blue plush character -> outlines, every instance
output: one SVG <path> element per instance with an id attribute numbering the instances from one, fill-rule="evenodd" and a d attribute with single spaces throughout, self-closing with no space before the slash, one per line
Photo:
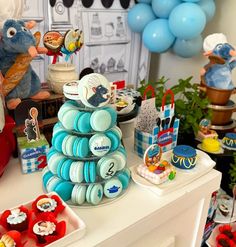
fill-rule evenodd
<path id="1" fill-rule="evenodd" d="M 22 99 L 26 98 L 39 99 L 45 99 L 50 96 L 49 92 L 45 91 L 41 91 L 41 83 L 39 78 L 31 66 L 30 63 L 34 57 L 38 55 L 38 53 L 45 53 L 48 51 L 44 48 L 37 47 L 40 40 L 40 33 L 32 34 L 29 29 L 35 26 L 35 22 L 29 22 L 25 23 L 22 21 L 18 21 L 9 19 L 5 22 L 1 31 L 0 50 L 0 70 L 4 78 L 3 83 L 3 93 L 4 93 L 8 109 L 15 109 Z"/>
<path id="2" fill-rule="evenodd" d="M 236 52 L 234 48 L 230 44 L 226 43 L 218 43 L 212 51 L 208 51 L 204 54 L 209 57 L 210 62 L 206 65 L 205 64 L 204 68 L 201 73 L 203 80 L 204 83 L 210 87 L 215 87 L 213 88 L 232 90 L 234 87 L 232 80 L 231 72 L 236 66 L 236 60 L 231 60 L 233 56 L 236 56 Z"/>

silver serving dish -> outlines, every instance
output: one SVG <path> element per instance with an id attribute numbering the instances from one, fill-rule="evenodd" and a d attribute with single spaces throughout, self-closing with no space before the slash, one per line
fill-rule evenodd
<path id="1" fill-rule="evenodd" d="M 217 130 L 225 131 L 230 130 L 236 128 L 236 122 L 235 120 L 231 120 L 231 122 L 229 124 L 225 125 L 211 125 L 211 129 L 218 131 Z"/>

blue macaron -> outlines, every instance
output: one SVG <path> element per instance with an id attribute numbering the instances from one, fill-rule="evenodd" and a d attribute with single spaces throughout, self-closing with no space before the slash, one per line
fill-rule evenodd
<path id="1" fill-rule="evenodd" d="M 71 194 L 74 186 L 75 185 L 71 183 L 66 181 L 63 181 L 57 185 L 54 190 L 62 199 L 62 200 L 67 201 L 71 199 Z"/>
<path id="2" fill-rule="evenodd" d="M 86 194 L 86 200 L 87 202 L 92 204 L 95 205 L 99 204 L 102 199 L 103 195 L 103 188 L 101 184 L 90 184 L 87 189 Z"/>
<path id="3" fill-rule="evenodd" d="M 107 137 L 111 140 L 111 145 L 112 143 L 111 150 L 112 152 L 118 149 L 119 145 L 120 145 L 120 141 L 119 136 L 117 136 L 114 132 L 110 131 L 108 131 L 105 133 Z"/>
<path id="4" fill-rule="evenodd" d="M 115 109 L 110 107 L 104 107 L 106 108 L 102 108 L 107 111 L 108 111 L 111 117 L 111 123 L 110 127 L 114 126 L 116 124 L 117 120 L 117 113 Z"/>
<path id="5" fill-rule="evenodd" d="M 97 110 L 92 113 L 90 121 L 92 127 L 94 131 L 98 131 L 102 132 L 105 131 L 110 128 L 112 121 L 112 120 L 111 116 L 109 112 L 105 110 Z"/>
<path id="6" fill-rule="evenodd" d="M 79 120 L 79 123 L 78 128 L 81 133 L 87 133 L 91 132 L 92 128 L 90 123 L 91 113 L 87 112 L 84 112 L 84 114 L 82 114 Z"/>
<path id="7" fill-rule="evenodd" d="M 90 161 L 89 164 L 89 172 L 90 182 L 93 183 L 96 181 L 96 163 L 94 161 Z"/>
<path id="8" fill-rule="evenodd" d="M 89 161 L 86 161 L 84 164 L 84 178 L 86 183 L 89 183 L 90 182 L 89 169 Z"/>
<path id="9" fill-rule="evenodd" d="M 120 181 L 122 185 L 123 190 L 127 189 L 129 184 L 130 179 L 127 174 L 126 172 L 121 171 L 116 174 L 117 177 Z"/>
<path id="10" fill-rule="evenodd" d="M 63 163 L 63 164 L 61 168 L 61 177 L 65 180 L 69 181 L 70 179 L 70 168 L 73 161 L 74 160 L 68 159 Z"/>

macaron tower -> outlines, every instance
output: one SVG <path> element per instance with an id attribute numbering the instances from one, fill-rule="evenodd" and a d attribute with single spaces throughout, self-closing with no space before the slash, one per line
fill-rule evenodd
<path id="1" fill-rule="evenodd" d="M 121 143 L 122 133 L 120 129 L 116 126 L 117 120 L 117 113 L 109 104 L 111 93 L 111 89 L 110 84 L 104 76 L 96 73 L 92 73 L 83 77 L 78 83 L 78 87 L 72 86 L 76 91 L 72 93 L 67 84 L 64 88 L 64 93 L 68 100 L 62 105 L 58 113 L 58 122 L 53 128 L 52 146 L 47 156 L 48 166 L 44 169 L 42 177 L 44 189 L 48 192 L 57 192 L 63 200 L 75 205 L 95 205 L 104 203 L 121 195 L 127 189 L 130 179 L 130 172 L 126 165 L 127 158 L 125 149 Z M 71 98 L 67 95 L 74 95 Z"/>

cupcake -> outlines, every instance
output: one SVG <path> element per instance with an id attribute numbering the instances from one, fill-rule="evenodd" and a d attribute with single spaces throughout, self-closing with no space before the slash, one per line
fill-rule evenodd
<path id="1" fill-rule="evenodd" d="M 222 140 L 222 142 L 225 148 L 234 150 L 235 148 L 236 150 L 236 133 L 226 133 L 225 137 Z"/>
<path id="2" fill-rule="evenodd" d="M 10 230 L 15 230 L 21 232 L 27 230 L 28 226 L 29 218 L 30 220 L 30 215 L 28 209 L 22 206 L 20 207 L 15 209 L 9 210 L 4 211 L 1 217 L 1 224 L 5 229 Z"/>
<path id="3" fill-rule="evenodd" d="M 21 242 L 21 234 L 17 231 L 13 230 L 8 232 L 3 235 L 2 236 L 0 239 L 0 247 L 21 247 L 24 245 Z"/>
<path id="4" fill-rule="evenodd" d="M 64 237 L 66 230 L 66 225 L 65 221 L 57 222 L 57 221 L 55 217 L 52 213 L 45 213 L 37 216 L 36 220 L 31 221 L 29 225 L 28 236 L 36 241 L 36 245 L 40 246 L 44 246 L 49 244 L 59 239 L 60 238 Z"/>
<path id="5" fill-rule="evenodd" d="M 65 207 L 62 203 L 62 200 L 56 195 L 49 196 L 45 195 L 40 195 L 32 204 L 32 209 L 35 214 L 44 213 L 49 213 L 47 212 L 53 213 L 56 217 L 57 215 L 57 214 L 63 211 Z"/>

